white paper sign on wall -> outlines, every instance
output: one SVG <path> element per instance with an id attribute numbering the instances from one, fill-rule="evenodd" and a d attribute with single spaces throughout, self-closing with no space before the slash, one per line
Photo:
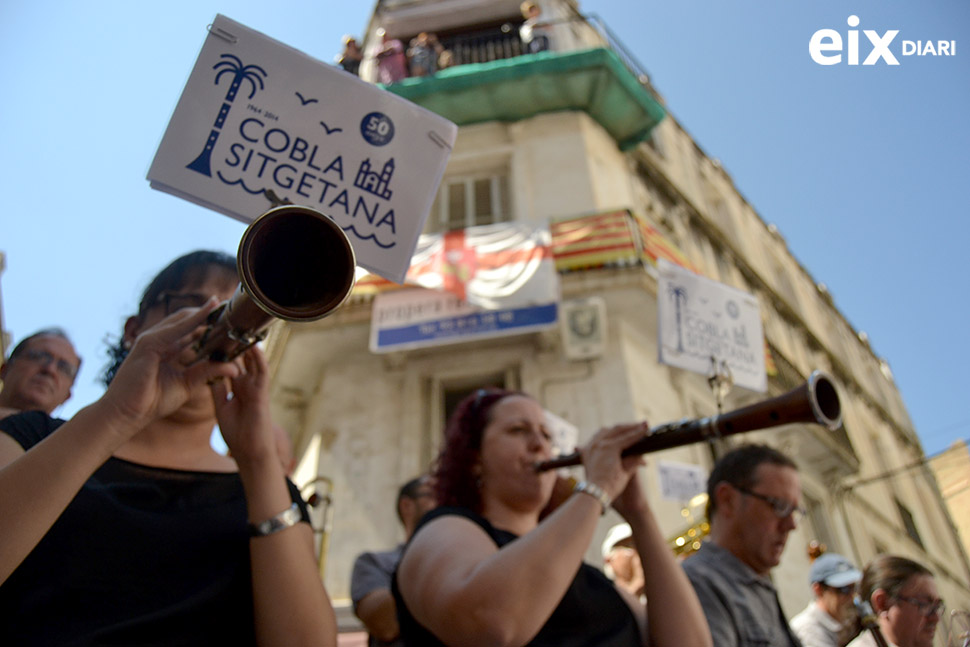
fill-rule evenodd
<path id="1" fill-rule="evenodd" d="M 706 492 L 707 472 L 701 466 L 665 461 L 659 461 L 657 465 L 658 475 L 661 487 L 661 495 L 664 500 L 674 501 L 682 503 L 690 501 L 694 496 Z"/>
<path id="2" fill-rule="evenodd" d="M 657 266 L 659 275 L 658 296 L 658 308 L 659 362 L 706 375 L 710 374 L 713 357 L 717 364 L 727 363 L 735 384 L 761 393 L 767 390 L 763 333 L 758 302 L 754 296 L 696 274 L 675 264 L 660 259 Z"/>

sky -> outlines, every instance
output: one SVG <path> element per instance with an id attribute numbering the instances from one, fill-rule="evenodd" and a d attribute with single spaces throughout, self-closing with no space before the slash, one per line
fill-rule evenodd
<path id="1" fill-rule="evenodd" d="M 711 158 L 718 158 L 743 196 L 766 222 L 776 224 L 793 254 L 816 281 L 825 283 L 842 313 L 857 331 L 865 331 L 876 354 L 888 361 L 927 455 L 970 437 L 970 411 L 964 410 L 970 349 L 962 331 L 970 317 L 964 249 L 969 232 L 970 196 L 965 184 L 970 166 L 970 4 L 962 0 L 803 0 L 694 0 L 682 2 L 604 0 L 582 2 L 581 10 L 606 24 L 649 73 L 668 110 Z M 42 327 L 65 326 L 84 360 L 71 400 L 55 414 L 66 418 L 102 394 L 97 378 L 105 362 L 105 338 L 118 335 L 146 283 L 173 258 L 198 248 L 235 252 L 245 227 L 239 222 L 149 187 L 145 175 L 206 35 L 206 28 L 218 12 L 330 64 L 345 34 L 362 35 L 374 3 L 368 1 L 250 0 L 169 0 L 163 4 L 110 1 L 34 0 L 0 3 L 0 188 L 8 206 L 0 217 L 0 247 L 7 265 L 0 279 L 3 326 L 14 342 Z M 873 65 L 817 64 L 808 52 L 811 38 L 820 29 L 836 29 L 848 47 L 848 30 L 859 29 L 860 63 L 872 48 L 864 30 L 889 47 L 901 64 L 889 67 L 881 58 Z M 955 56 L 899 56 L 902 41 L 956 41 Z M 860 19 L 857 28 L 846 24 L 852 14 Z"/>

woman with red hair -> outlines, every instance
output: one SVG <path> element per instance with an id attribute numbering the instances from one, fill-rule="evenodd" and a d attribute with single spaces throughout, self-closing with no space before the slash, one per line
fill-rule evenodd
<path id="1" fill-rule="evenodd" d="M 621 456 L 621 451 L 646 433 L 646 424 L 620 425 L 601 430 L 580 450 L 586 477 L 554 511 L 543 517 L 557 481 L 554 471 L 536 472 L 535 463 L 551 457 L 551 442 L 543 408 L 528 395 L 502 390 L 480 390 L 460 403 L 446 428 L 446 438 L 435 471 L 438 508 L 424 516 L 403 555 L 393 585 L 405 645 L 571 646 L 648 645 L 663 647 L 710 647 L 711 639 L 699 602 L 658 528 L 636 474 L 642 458 Z M 646 606 L 618 590 L 600 571 L 582 562 L 601 516 L 611 504 L 631 526 L 634 542 L 646 570 L 645 592 L 652 602 Z"/>

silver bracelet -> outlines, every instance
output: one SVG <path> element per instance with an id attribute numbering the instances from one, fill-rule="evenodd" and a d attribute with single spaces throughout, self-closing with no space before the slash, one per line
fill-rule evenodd
<path id="1" fill-rule="evenodd" d="M 602 508 L 601 515 L 605 515 L 611 504 L 611 499 L 603 489 L 594 483 L 585 481 L 581 481 L 575 485 L 573 491 L 582 493 L 593 497 L 601 504 Z"/>
<path id="2" fill-rule="evenodd" d="M 251 523 L 247 525 L 251 537 L 258 537 L 267 536 L 292 526 L 302 520 L 301 512 L 297 503 L 293 503 L 288 509 L 264 521 L 255 524 Z"/>

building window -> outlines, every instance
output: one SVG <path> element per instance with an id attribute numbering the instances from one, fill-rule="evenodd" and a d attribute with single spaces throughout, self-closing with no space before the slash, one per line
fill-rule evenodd
<path id="1" fill-rule="evenodd" d="M 787 299 L 790 306 L 794 308 L 797 304 L 795 290 L 790 277 L 780 261 L 772 256 L 771 260 L 774 271 L 774 276 L 776 283 L 776 288 L 781 296 Z"/>
<path id="2" fill-rule="evenodd" d="M 717 263 L 715 259 L 716 255 L 713 249 L 708 235 L 706 231 L 698 225 L 692 222 L 690 225 L 691 239 L 695 252 L 694 257 L 703 270 L 702 274 L 711 275 Z"/>
<path id="3" fill-rule="evenodd" d="M 825 545 L 829 551 L 837 549 L 828 521 L 828 516 L 820 500 L 817 499 L 803 492 L 803 502 L 807 512 L 807 515 L 814 533 L 814 539 Z"/>
<path id="4" fill-rule="evenodd" d="M 647 139 L 645 140 L 647 145 L 657 154 L 662 157 L 665 157 L 665 152 L 662 139 L 656 127 L 650 131 L 650 133 Z"/>
<path id="5" fill-rule="evenodd" d="M 512 221 L 511 215 L 508 174 L 504 172 L 444 178 L 435 199 L 425 229 L 426 234 L 475 226 Z"/>
<path id="6" fill-rule="evenodd" d="M 714 249 L 715 258 L 717 263 L 718 273 L 721 282 L 727 285 L 736 286 L 735 280 L 736 270 L 733 264 L 733 259 L 730 252 L 726 249 L 717 245 Z"/>
<path id="7" fill-rule="evenodd" d="M 443 374 L 431 377 L 428 384 L 430 397 L 427 408 L 428 414 L 427 425 L 428 433 L 422 447 L 422 461 L 429 465 L 438 454 L 447 421 L 463 398 L 479 389 L 492 387 L 513 390 L 520 389 L 519 367 L 508 367 L 475 374 L 469 374 L 464 372 Z"/>
<path id="8" fill-rule="evenodd" d="M 894 498 L 897 507 L 908 535 L 915 542 L 922 548 L 924 547 L 921 537 L 916 526 L 914 518 L 911 512 L 898 498 Z"/>
<path id="9" fill-rule="evenodd" d="M 457 406 L 464 398 L 481 388 L 493 388 L 506 389 L 506 381 L 504 375 L 497 375 L 490 378 L 484 379 L 476 386 L 471 386 L 465 385 L 453 387 L 445 386 L 443 390 L 443 407 L 445 415 L 445 420 L 449 419 Z"/>

